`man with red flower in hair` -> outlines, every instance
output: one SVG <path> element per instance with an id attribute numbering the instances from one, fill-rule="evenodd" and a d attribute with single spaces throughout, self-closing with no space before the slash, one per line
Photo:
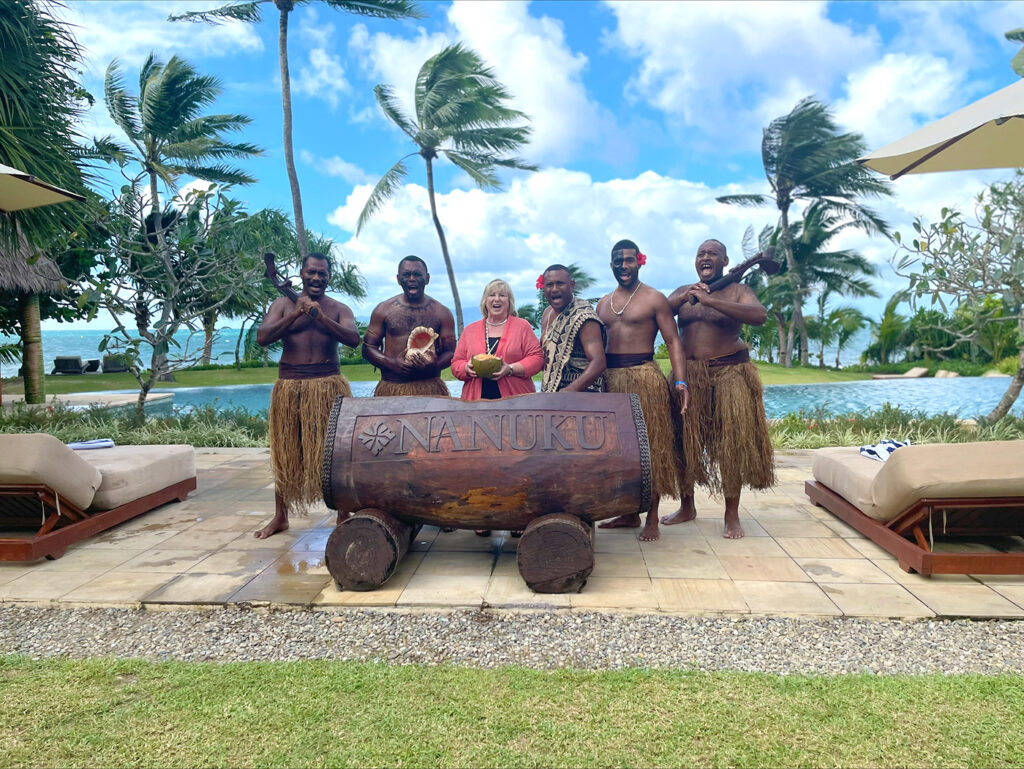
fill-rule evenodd
<path id="1" fill-rule="evenodd" d="M 685 358 L 672 311 L 665 295 L 639 281 L 639 270 L 646 262 L 646 257 L 632 240 L 620 240 L 611 249 L 611 269 L 619 286 L 598 302 L 597 313 L 607 329 L 606 360 L 606 379 L 608 392 L 637 393 L 647 426 L 651 452 L 652 500 L 640 538 L 643 542 L 659 540 L 658 502 L 662 496 L 679 498 L 683 473 L 683 459 L 674 420 L 681 411 L 685 411 L 688 401 Z M 654 359 L 655 340 L 660 331 L 668 349 L 672 370 L 671 386 Z M 640 528 L 640 515 L 634 513 L 600 524 L 600 528 Z"/>

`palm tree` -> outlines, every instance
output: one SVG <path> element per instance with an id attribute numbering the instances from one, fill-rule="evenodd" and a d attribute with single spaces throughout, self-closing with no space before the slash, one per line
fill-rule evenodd
<path id="1" fill-rule="evenodd" d="M 875 212 L 858 201 L 863 197 L 878 197 L 892 194 L 889 184 L 852 163 L 868 149 L 860 133 L 840 133 L 829 107 L 813 97 L 806 97 L 788 114 L 773 120 L 763 132 L 762 159 L 771 194 L 743 194 L 718 197 L 718 202 L 750 206 L 775 205 L 779 211 L 779 247 L 790 271 L 794 292 L 793 316 L 795 325 L 802 328 L 802 302 L 807 298 L 808 290 L 802 282 L 795 262 L 789 214 L 791 206 L 797 201 L 818 202 L 843 216 L 851 225 L 870 233 L 891 237 L 888 224 Z M 783 364 L 791 367 L 794 337 L 791 330 L 783 355 Z M 807 336 L 802 336 L 800 350 L 801 363 L 808 364 Z"/>
<path id="2" fill-rule="evenodd" d="M 199 75 L 189 63 L 174 55 L 165 65 L 151 53 L 140 69 L 138 95 L 129 94 L 124 83 L 124 77 L 116 58 L 106 70 L 104 90 L 109 115 L 127 137 L 130 147 L 109 136 L 96 140 L 96 153 L 105 159 L 116 161 L 121 167 L 134 163 L 142 168 L 139 177 L 148 176 L 152 211 L 160 210 L 158 180 L 173 190 L 180 176 L 185 175 L 220 184 L 250 184 L 256 180 L 250 174 L 220 162 L 227 158 L 247 158 L 262 154 L 261 149 L 249 143 L 228 141 L 224 134 L 238 131 L 251 122 L 249 117 L 239 114 L 202 114 L 203 109 L 217 99 L 222 89 L 216 77 Z"/>
<path id="3" fill-rule="evenodd" d="M 289 14 L 298 6 L 308 4 L 313 0 L 237 0 L 214 10 L 171 15 L 168 20 L 203 21 L 209 23 L 220 23 L 231 19 L 258 25 L 262 18 L 262 5 L 272 1 L 280 13 L 278 29 L 279 60 L 282 89 L 283 129 L 283 146 L 293 205 L 294 219 L 301 257 L 310 252 L 304 221 L 300 190 L 293 154 L 291 92 L 288 58 L 288 30 Z M 407 0 L 322 0 L 329 8 L 364 16 L 393 19 L 422 17 L 415 4 Z"/>
<path id="4" fill-rule="evenodd" d="M 908 319 L 897 312 L 897 308 L 906 298 L 906 292 L 898 292 L 887 302 L 881 318 L 877 321 L 869 321 L 872 328 L 873 342 L 865 352 L 863 356 L 869 360 L 873 359 L 884 365 L 890 362 L 891 356 L 896 352 L 905 348 L 909 323 Z"/>
<path id="5" fill-rule="evenodd" d="M 535 171 L 538 167 L 527 163 L 514 154 L 528 141 L 533 129 L 526 125 L 508 125 L 527 118 L 524 114 L 505 105 L 511 96 L 475 52 L 459 43 L 447 47 L 424 63 L 418 74 L 415 87 L 415 121 L 402 110 L 391 86 L 380 84 L 374 88 L 378 103 L 385 115 L 413 141 L 417 149 L 394 164 L 375 186 L 358 219 L 357 233 L 396 191 L 409 172 L 404 160 L 417 154 L 425 160 L 429 203 L 449 278 L 455 306 L 458 334 L 463 330 L 462 309 L 446 239 L 436 208 L 433 162 L 442 154 L 468 175 L 482 189 L 501 190 L 496 167 Z"/>
<path id="6" fill-rule="evenodd" d="M 834 340 L 836 347 L 836 357 L 835 368 L 840 368 L 840 358 L 842 350 L 847 346 L 854 336 L 867 326 L 869 321 L 866 315 L 858 309 L 851 306 L 841 306 L 832 310 L 826 317 L 826 323 L 836 324 L 836 332 Z"/>

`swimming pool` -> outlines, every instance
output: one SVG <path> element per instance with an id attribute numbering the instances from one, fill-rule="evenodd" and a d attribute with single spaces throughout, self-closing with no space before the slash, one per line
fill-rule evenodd
<path id="1" fill-rule="evenodd" d="M 918 379 L 862 380 L 848 382 L 794 385 L 770 385 L 765 387 L 765 407 L 768 418 L 780 418 L 789 413 L 813 411 L 822 408 L 836 414 L 841 414 L 880 409 L 885 403 L 930 415 L 953 413 L 965 418 L 987 414 L 999 402 L 1009 383 L 1009 378 L 961 377 L 948 379 L 922 378 Z M 262 411 L 268 408 L 272 384 L 196 388 L 159 389 L 153 391 L 174 393 L 173 407 L 179 409 L 210 405 L 220 408 L 243 407 L 252 411 Z M 352 382 L 354 397 L 370 397 L 377 382 Z M 453 396 L 459 397 L 462 383 L 458 381 L 446 382 Z M 1024 417 L 1024 400 L 1019 399 L 1011 411 Z M 153 410 L 171 409 L 169 404 Z"/>

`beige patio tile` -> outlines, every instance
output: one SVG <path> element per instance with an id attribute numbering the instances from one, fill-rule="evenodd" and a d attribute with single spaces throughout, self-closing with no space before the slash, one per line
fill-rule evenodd
<path id="1" fill-rule="evenodd" d="M 331 579 L 328 575 L 304 574 L 280 574 L 273 570 L 268 570 L 247 583 L 227 599 L 231 603 L 253 602 L 280 605 L 295 605 L 306 606 L 312 603 L 322 592 Z"/>
<path id="2" fill-rule="evenodd" d="M 839 536 L 828 527 L 817 521 L 805 520 L 794 521 L 790 520 L 766 520 L 762 524 L 767 533 L 774 538 L 835 538 Z"/>
<path id="3" fill-rule="evenodd" d="M 907 572 L 902 569 L 896 559 L 871 559 L 876 566 L 898 583 L 908 586 L 914 585 L 951 584 L 959 584 L 972 585 L 978 583 L 967 575 L 951 574 L 939 574 L 926 577 L 916 573 Z"/>
<path id="4" fill-rule="evenodd" d="M 863 535 L 855 529 L 844 522 L 834 518 L 831 520 L 824 520 L 823 523 L 841 537 L 852 539 L 863 538 Z"/>
<path id="5" fill-rule="evenodd" d="M 432 548 L 424 557 L 417 571 L 417 575 L 432 576 L 473 577 L 490 577 L 494 561 L 493 555 L 486 553 L 436 551 Z"/>
<path id="6" fill-rule="evenodd" d="M 280 556 L 280 552 L 276 550 L 242 550 L 228 551 L 224 550 L 213 553 L 188 570 L 189 574 L 225 574 L 240 575 L 247 574 L 251 576 L 264 570 Z"/>
<path id="7" fill-rule="evenodd" d="M 147 572 L 135 572 L 117 571 L 104 574 L 62 596 L 61 600 L 71 602 L 106 603 L 139 603 L 150 593 L 173 579 L 175 575 Z"/>
<path id="8" fill-rule="evenodd" d="M 884 560 L 894 560 L 895 556 L 891 555 L 888 551 L 866 538 L 852 538 L 845 541 L 852 547 L 864 556 L 873 560 L 881 559 Z"/>
<path id="9" fill-rule="evenodd" d="M 821 559 L 852 558 L 863 558 L 862 554 L 840 538 L 779 538 L 777 541 L 787 554 L 795 558 L 816 558 Z"/>
<path id="10" fill-rule="evenodd" d="M 750 511 L 752 516 L 761 523 L 774 520 L 779 521 L 784 520 L 797 521 L 801 520 L 810 521 L 816 520 L 807 506 L 793 502 L 778 504 L 754 504 L 748 501 L 744 506 Z"/>
<path id="11" fill-rule="evenodd" d="M 841 612 L 816 583 L 806 583 L 767 581 L 739 581 L 734 584 L 744 599 L 752 613 L 770 615 L 776 614 L 793 615 L 838 616 Z"/>
<path id="12" fill-rule="evenodd" d="M 817 583 L 856 583 L 860 584 L 883 583 L 893 584 L 894 580 L 870 561 L 864 558 L 839 559 L 795 558 L 796 563 Z"/>
<path id="13" fill-rule="evenodd" d="M 1024 584 L 1015 585 L 1005 584 L 991 584 L 990 587 L 1004 597 L 1008 599 L 1018 607 L 1024 609 Z"/>
<path id="14" fill-rule="evenodd" d="M 784 558 L 753 556 L 719 556 L 719 560 L 730 578 L 734 580 L 761 581 L 811 582 L 810 577 L 790 558 Z"/>
<path id="15" fill-rule="evenodd" d="M 95 549 L 76 548 L 68 550 L 64 556 L 54 560 L 41 563 L 38 568 L 40 572 L 59 571 L 74 571 L 104 573 L 139 555 L 145 551 L 132 549 L 118 550 L 106 548 Z"/>
<path id="16" fill-rule="evenodd" d="M 844 615 L 858 617 L 880 617 L 905 618 L 935 616 L 933 612 L 902 586 L 894 584 L 875 584 L 825 583 L 820 585 L 829 598 L 838 605 Z"/>
<path id="17" fill-rule="evenodd" d="M 661 610 L 671 612 L 747 612 L 747 605 L 739 591 L 731 580 L 709 579 L 652 579 L 653 587 Z"/>
<path id="18" fill-rule="evenodd" d="M 1023 617 L 1024 610 L 988 586 L 973 581 L 969 584 L 936 582 L 931 584 L 918 583 L 904 585 L 908 590 L 938 615 L 945 616 Z"/>
<path id="19" fill-rule="evenodd" d="M 163 530 L 139 532 L 127 531 L 121 531 L 118 526 L 83 542 L 82 547 L 90 549 L 102 549 L 133 550 L 140 551 L 164 545 L 167 541 L 177 536 L 177 528 L 171 527 Z"/>
<path id="20" fill-rule="evenodd" d="M 1016 585 L 1024 585 L 1024 575 L 970 575 L 977 581 L 991 586 Z"/>
<path id="21" fill-rule="evenodd" d="M 413 606 L 417 605 L 446 606 L 478 606 L 482 604 L 490 579 L 490 575 L 461 575 L 421 573 L 422 564 L 396 601 L 397 605 Z"/>
<path id="22" fill-rule="evenodd" d="M 492 546 L 491 537 L 479 537 L 471 530 L 460 529 L 453 532 L 440 532 L 435 539 L 431 547 L 431 551 L 466 552 L 490 552 Z"/>
<path id="23" fill-rule="evenodd" d="M 96 572 L 54 572 L 44 573 L 33 571 L 0 586 L 0 600 L 4 601 L 55 600 L 101 575 Z"/>
<path id="24" fill-rule="evenodd" d="M 188 528 L 188 532 L 232 532 L 251 531 L 257 529 L 262 516 L 248 515 L 214 515 L 203 518 Z M 295 521 L 291 521 L 293 526 Z"/>
<path id="25" fill-rule="evenodd" d="M 241 575 L 197 573 L 186 573 L 175 577 L 170 582 L 146 596 L 145 603 L 213 604 L 223 603 L 254 577 L 253 573 Z"/>
<path id="26" fill-rule="evenodd" d="M 712 538 L 707 540 L 713 552 L 720 557 L 725 556 L 783 557 L 787 554 L 783 550 L 773 539 L 764 537 L 756 538 L 744 538 L 738 539 Z"/>
<path id="27" fill-rule="evenodd" d="M 492 576 L 519 576 L 516 553 L 506 553 L 502 552 L 499 556 L 494 565 L 492 572 Z"/>
<path id="28" fill-rule="evenodd" d="M 194 550 L 173 550 L 156 549 L 143 552 L 116 567 L 113 571 L 118 572 L 126 571 L 131 572 L 176 574 L 184 573 L 207 556 L 206 552 Z"/>
<path id="29" fill-rule="evenodd" d="M 643 556 L 638 552 L 634 554 L 610 553 L 595 553 L 595 563 L 592 575 L 596 577 L 647 577 L 647 570 Z"/>
<path id="30" fill-rule="evenodd" d="M 290 551 L 317 551 L 324 552 L 329 538 L 334 529 L 323 529 L 317 528 L 303 533 L 290 547 Z"/>
<path id="31" fill-rule="evenodd" d="M 528 587 L 520 576 L 517 574 L 513 576 L 497 575 L 492 576 L 483 600 L 491 607 L 537 608 L 546 609 L 568 608 L 570 604 L 570 596 L 566 594 L 551 594 L 535 593 Z"/>
<path id="32" fill-rule="evenodd" d="M 269 523 L 270 518 L 258 520 L 252 531 L 237 533 L 234 538 L 230 539 L 221 546 L 210 549 L 239 550 L 273 549 L 281 552 L 286 551 L 295 547 L 298 541 L 311 532 L 300 531 L 291 529 L 277 533 L 267 538 L 259 539 L 254 536 L 255 531 Z"/>
<path id="33" fill-rule="evenodd" d="M 383 586 L 371 591 L 341 591 L 333 581 L 329 581 L 314 599 L 312 604 L 318 606 L 394 606 L 421 562 L 424 553 L 409 553 L 401 562 L 393 575 Z"/>
<path id="34" fill-rule="evenodd" d="M 648 575 L 652 578 L 686 579 L 728 579 L 728 575 L 717 556 L 707 553 L 699 554 L 690 548 L 670 551 L 646 552 L 644 558 Z"/>
<path id="35" fill-rule="evenodd" d="M 581 593 L 570 595 L 570 603 L 573 608 L 602 608 L 636 610 L 658 608 L 658 600 L 654 592 L 650 578 L 595 578 L 591 577 Z"/>
<path id="36" fill-rule="evenodd" d="M 236 531 L 197 531 L 187 530 L 165 539 L 158 543 L 160 549 L 202 550 L 211 551 L 216 550 L 241 537 L 253 538 L 249 534 Z"/>
<path id="37" fill-rule="evenodd" d="M 724 525 L 724 515 L 713 519 L 697 519 L 697 526 L 705 538 L 709 539 L 723 539 Z M 745 533 L 746 537 L 769 537 L 768 532 L 759 522 L 752 518 L 741 516 L 740 521 Z"/>
<path id="38" fill-rule="evenodd" d="M 598 530 L 595 537 L 594 548 L 596 553 L 640 554 L 640 544 L 635 534 L 635 530 L 630 530 L 629 534 L 622 530 L 606 531 Z"/>
<path id="39" fill-rule="evenodd" d="M 326 577 L 330 576 L 325 560 L 324 551 L 300 551 L 292 550 L 278 557 L 265 572 L 273 573 L 283 576 L 291 575 L 322 576 Z"/>

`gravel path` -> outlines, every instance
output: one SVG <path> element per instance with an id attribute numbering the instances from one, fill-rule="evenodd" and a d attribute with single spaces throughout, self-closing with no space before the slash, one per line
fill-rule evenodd
<path id="1" fill-rule="evenodd" d="M 104 656 L 193 661 L 299 660 L 312 659 L 380 661 L 397 664 L 452 664 L 486 668 L 515 665 L 537 668 L 611 669 L 637 667 L 819 674 L 856 673 L 1024 673 L 1024 621 L 882 621 L 831 619 L 670 617 L 649 615 L 457 611 L 441 613 L 353 610 L 342 613 L 243 610 L 155 611 L 111 609 L 44 609 L 0 605 L 0 651 L 38 658 Z"/>

